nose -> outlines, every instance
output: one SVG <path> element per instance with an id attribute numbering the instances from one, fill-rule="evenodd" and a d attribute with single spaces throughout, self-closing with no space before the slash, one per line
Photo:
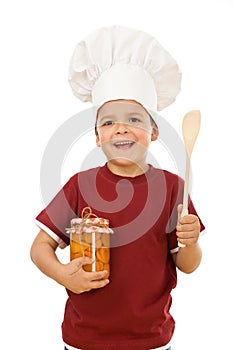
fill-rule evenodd
<path id="1" fill-rule="evenodd" d="M 116 129 L 115 133 L 118 134 L 127 134 L 128 132 L 128 128 L 126 124 L 124 123 L 116 123 Z"/>

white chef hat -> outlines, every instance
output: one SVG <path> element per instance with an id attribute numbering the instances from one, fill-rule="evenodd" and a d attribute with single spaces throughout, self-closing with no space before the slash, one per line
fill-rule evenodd
<path id="1" fill-rule="evenodd" d="M 172 57 L 160 44 L 155 38 L 142 31 L 119 26 L 102 27 L 77 44 L 70 63 L 69 74 L 69 82 L 72 88 L 74 95 L 84 102 L 90 101 L 95 106 L 100 106 L 108 101 L 120 99 L 134 100 L 138 102 L 149 111 L 155 112 L 160 111 L 172 103 L 175 99 L 180 90 L 181 78 L 181 73 L 176 62 Z"/>

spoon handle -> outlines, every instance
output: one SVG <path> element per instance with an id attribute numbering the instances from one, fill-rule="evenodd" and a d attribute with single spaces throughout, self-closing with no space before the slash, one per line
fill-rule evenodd
<path id="1" fill-rule="evenodd" d="M 185 178 L 184 185 L 183 200 L 183 204 L 182 208 L 181 217 L 183 217 L 188 214 L 188 200 L 189 188 L 190 170 L 190 158 L 186 152 L 186 165 Z"/>
<path id="2" fill-rule="evenodd" d="M 185 178 L 184 185 L 183 202 L 182 209 L 180 217 L 182 218 L 183 217 L 186 215 L 188 215 L 188 201 L 189 187 L 190 169 L 190 158 L 186 152 L 186 165 Z M 179 242 L 178 241 L 178 246 L 181 248 L 183 248 L 187 246 L 183 244 Z"/>

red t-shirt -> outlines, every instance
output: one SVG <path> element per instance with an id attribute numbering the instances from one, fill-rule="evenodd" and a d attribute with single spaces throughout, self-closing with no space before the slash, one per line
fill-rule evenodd
<path id="1" fill-rule="evenodd" d="M 177 218 L 177 205 L 182 202 L 183 182 L 177 175 L 150 166 L 149 170 L 144 174 L 133 178 L 127 178 L 112 174 L 106 166 L 100 167 L 81 172 L 73 176 L 45 209 L 36 218 L 38 222 L 42 223 L 43 229 L 54 233 L 68 245 L 69 239 L 65 232 L 65 228 L 70 226 L 70 220 L 74 217 L 80 217 L 84 207 L 89 206 L 97 216 L 108 218 L 115 233 L 111 236 L 111 262 L 110 282 L 106 287 L 79 294 L 67 290 L 68 295 L 62 327 L 63 338 L 64 342 L 74 347 L 86 350 L 101 350 L 105 349 L 128 350 L 140 350 L 161 347 L 169 342 L 173 334 L 175 322 L 169 312 L 171 304 L 171 290 L 177 285 L 176 269 L 171 252 L 175 252 L 177 248 L 176 228 Z M 189 207 L 189 213 L 197 214 L 190 200 Z M 205 228 L 201 222 L 201 230 Z"/>

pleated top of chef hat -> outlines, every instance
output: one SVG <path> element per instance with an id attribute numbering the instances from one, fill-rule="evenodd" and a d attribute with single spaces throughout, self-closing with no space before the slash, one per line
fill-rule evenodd
<path id="1" fill-rule="evenodd" d="M 74 52 L 70 63 L 69 76 L 69 82 L 72 88 L 74 95 L 84 102 L 90 101 L 95 106 L 100 106 L 108 101 L 120 99 L 134 100 L 138 102 L 149 111 L 157 112 L 171 104 L 175 99 L 180 90 L 181 80 L 181 73 L 177 64 L 173 58 L 160 44 L 155 38 L 145 32 L 124 27 L 118 26 L 111 26 L 98 29 L 77 45 Z"/>

